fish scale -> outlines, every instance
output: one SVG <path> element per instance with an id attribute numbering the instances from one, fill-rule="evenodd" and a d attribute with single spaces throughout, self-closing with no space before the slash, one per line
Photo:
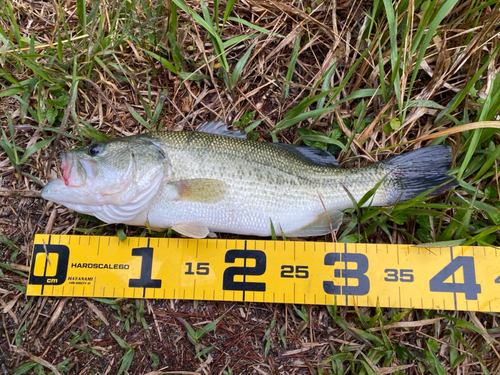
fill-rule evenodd
<path id="1" fill-rule="evenodd" d="M 382 182 L 368 204 L 375 206 L 391 205 L 399 199 L 405 201 L 435 187 L 434 195 L 456 185 L 455 181 L 446 175 L 451 165 L 450 150 L 445 146 L 433 146 L 417 150 L 361 168 L 337 168 L 332 156 L 324 151 L 303 146 L 283 145 L 259 142 L 228 136 L 227 128 L 224 135 L 199 132 L 156 132 L 102 142 L 65 154 L 73 167 L 67 173 L 80 173 L 91 165 L 90 178 L 80 175 L 70 181 L 85 181 L 84 186 L 68 186 L 59 182 L 49 183 L 42 193 L 44 197 L 66 205 L 78 211 L 93 214 L 105 221 L 147 226 L 158 229 L 170 228 L 191 237 L 204 237 L 212 232 L 224 232 L 248 235 L 271 236 L 271 223 L 278 234 L 293 236 L 323 235 L 338 228 L 342 219 L 341 210 L 353 207 L 346 188 L 357 202 L 378 183 Z M 128 202 L 123 202 L 118 193 L 111 195 L 106 193 L 106 187 L 99 184 L 104 180 L 117 181 L 108 187 L 110 191 L 126 190 L 131 197 Z M 102 200 L 102 204 L 84 204 L 85 193 L 97 201 Z M 125 177 L 125 170 L 133 170 L 133 178 L 128 181 Z M 119 214 L 126 211 L 129 219 L 125 220 Z M 137 197 L 131 193 L 137 191 Z"/>

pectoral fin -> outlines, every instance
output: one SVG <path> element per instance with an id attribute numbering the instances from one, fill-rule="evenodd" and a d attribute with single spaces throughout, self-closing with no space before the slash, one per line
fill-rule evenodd
<path id="1" fill-rule="evenodd" d="M 176 188 L 177 194 L 174 199 L 179 200 L 186 200 L 207 203 L 215 203 L 223 199 L 227 190 L 227 184 L 223 181 L 212 179 L 190 179 L 168 183 Z"/>
<path id="2" fill-rule="evenodd" d="M 197 222 L 191 222 L 189 223 L 179 223 L 172 225 L 172 229 L 182 235 L 192 238 L 205 238 L 211 233 L 205 223 Z"/>
<path id="3" fill-rule="evenodd" d="M 323 213 L 317 216 L 315 220 L 301 228 L 292 232 L 285 233 L 288 236 L 293 237 L 297 237 L 318 236 L 325 235 L 337 230 L 342 222 L 343 214 L 341 211 L 332 211 L 327 213 Z"/>

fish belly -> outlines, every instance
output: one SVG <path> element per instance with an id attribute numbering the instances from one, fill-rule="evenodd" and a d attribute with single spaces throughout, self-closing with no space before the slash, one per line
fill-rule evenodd
<path id="1" fill-rule="evenodd" d="M 170 227 L 176 224 L 204 223 L 211 232 L 222 232 L 246 235 L 271 236 L 271 224 L 277 234 L 290 233 L 310 223 L 322 210 L 319 200 L 316 205 L 306 196 L 298 194 L 295 196 L 291 190 L 286 193 L 276 191 L 275 193 L 267 191 L 260 194 L 254 191 L 252 195 L 238 194 L 231 194 L 220 201 L 214 203 L 196 202 L 198 201 L 164 199 L 160 197 L 153 203 L 148 213 L 148 222 L 151 227 L 160 228 Z"/>

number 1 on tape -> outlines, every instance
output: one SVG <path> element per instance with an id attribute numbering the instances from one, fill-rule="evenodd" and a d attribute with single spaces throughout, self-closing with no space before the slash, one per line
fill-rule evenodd
<path id="1" fill-rule="evenodd" d="M 457 310 L 500 311 L 500 266 L 496 249 L 487 247 L 419 248 L 407 245 L 355 244 L 245 240 L 217 240 L 130 238 L 123 242 L 114 237 L 36 235 L 27 295 L 36 295 L 126 298 L 163 298 L 313 304 L 328 304 Z"/>

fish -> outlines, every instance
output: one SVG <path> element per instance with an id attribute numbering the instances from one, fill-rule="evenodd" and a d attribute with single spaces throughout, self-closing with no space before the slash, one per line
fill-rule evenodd
<path id="1" fill-rule="evenodd" d="M 64 177 L 50 181 L 41 192 L 42 198 L 65 206 L 74 211 L 94 216 L 108 224 L 120 223 L 160 230 L 171 228 L 181 235 L 193 238 L 212 237 L 218 232 L 265 237 L 275 234 L 290 237 L 306 237 L 326 235 L 338 229 L 343 219 L 343 210 L 354 207 L 353 198 L 357 203 L 371 190 L 375 188 L 375 192 L 363 206 L 389 206 L 406 201 L 431 190 L 431 195 L 438 195 L 457 185 L 456 179 L 448 175 L 453 160 L 449 146 L 435 145 L 407 152 L 363 167 L 342 169 L 333 155 L 322 149 L 307 146 L 262 142 L 247 139 L 240 131 L 230 131 L 223 122 L 207 122 L 198 127 L 197 131 L 179 131 L 153 132 L 112 139 L 62 153 L 61 166 Z"/>

